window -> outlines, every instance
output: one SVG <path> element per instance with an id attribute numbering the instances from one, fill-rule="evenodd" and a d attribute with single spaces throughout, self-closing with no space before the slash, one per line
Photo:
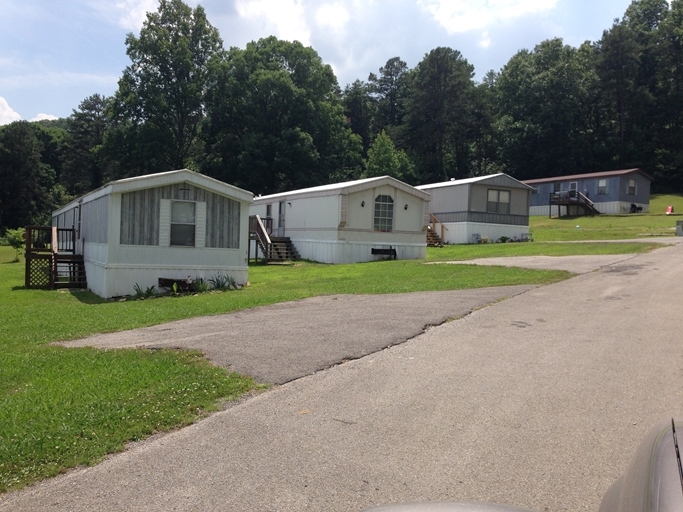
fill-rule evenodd
<path id="1" fill-rule="evenodd" d="M 598 195 L 607 195 L 608 193 L 607 179 L 600 179 L 598 182 Z"/>
<path id="2" fill-rule="evenodd" d="M 194 202 L 180 201 L 172 201 L 171 206 L 170 246 L 195 246 L 195 235 L 196 221 L 195 208 L 196 206 Z"/>
<path id="3" fill-rule="evenodd" d="M 630 179 L 628 182 L 628 195 L 636 195 L 636 183 L 635 179 Z"/>
<path id="4" fill-rule="evenodd" d="M 267 218 L 271 218 L 272 216 L 272 204 L 267 204 L 266 207 L 266 216 Z"/>
<path id="5" fill-rule="evenodd" d="M 393 228 L 393 199 L 387 195 L 380 195 L 375 198 L 374 221 L 374 231 L 379 232 L 391 232 Z"/>
<path id="6" fill-rule="evenodd" d="M 556 182 L 554 183 L 553 184 L 553 193 L 557 193 L 561 191 L 561 184 L 560 182 Z"/>
<path id="7" fill-rule="evenodd" d="M 510 191 L 488 189 L 487 208 L 487 213 L 510 214 Z"/>

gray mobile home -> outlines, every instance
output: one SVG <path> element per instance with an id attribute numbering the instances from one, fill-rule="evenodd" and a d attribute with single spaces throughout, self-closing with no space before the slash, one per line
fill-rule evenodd
<path id="1" fill-rule="evenodd" d="M 418 189 L 430 193 L 432 197 L 430 204 L 431 221 L 430 226 L 437 231 L 444 243 L 469 243 L 486 238 L 492 242 L 506 236 L 510 239 L 524 239 L 528 237 L 529 227 L 529 208 L 531 188 L 505 173 L 417 186 Z"/>

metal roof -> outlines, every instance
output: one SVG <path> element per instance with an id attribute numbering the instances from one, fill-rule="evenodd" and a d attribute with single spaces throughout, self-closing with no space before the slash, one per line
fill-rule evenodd
<path id="1" fill-rule="evenodd" d="M 523 183 L 528 184 L 548 183 L 562 181 L 570 181 L 580 179 L 584 179 L 608 177 L 619 176 L 635 173 L 640 173 L 652 182 L 653 178 L 639 168 L 633 168 L 631 169 L 618 170 L 581 174 L 571 175 L 529 180 L 524 180 Z"/>
<path id="2" fill-rule="evenodd" d="M 346 194 L 386 184 L 391 185 L 408 193 L 427 199 L 429 194 L 389 176 L 382 176 L 319 186 L 285 192 L 262 196 L 258 196 L 254 197 L 254 203 L 260 203 L 297 197 L 306 196 L 310 197 L 319 196 Z"/>
<path id="3" fill-rule="evenodd" d="M 531 188 L 525 183 L 520 181 L 504 173 L 495 174 L 463 179 L 457 180 L 453 179 L 449 181 L 423 185 L 417 186 L 418 190 L 427 190 L 452 186 L 457 186 L 487 181 L 491 180 L 495 181 L 502 178 L 510 180 L 519 184 L 519 188 Z"/>

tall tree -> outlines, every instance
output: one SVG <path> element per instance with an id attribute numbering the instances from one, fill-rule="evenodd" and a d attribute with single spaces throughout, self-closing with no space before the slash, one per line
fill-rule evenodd
<path id="1" fill-rule="evenodd" d="M 507 172 L 521 179 L 573 173 L 592 159 L 585 154 L 585 141 L 591 130 L 590 119 L 595 106 L 596 82 L 590 59 L 586 54 L 592 51 L 589 46 L 582 47 L 581 51 L 564 44 L 560 38 L 541 42 L 532 52 L 524 50 L 515 55 L 504 68 L 496 84 L 498 103 L 501 114 L 500 129 L 502 159 Z"/>
<path id="2" fill-rule="evenodd" d="M 202 168 L 206 173 L 257 193 L 273 193 L 295 188 L 319 185 L 356 177 L 360 171 L 361 157 L 361 141 L 347 126 L 336 78 L 330 66 L 325 64 L 313 49 L 296 42 L 279 41 L 275 36 L 247 44 L 245 51 L 233 47 L 217 68 L 215 80 L 209 88 L 208 119 L 205 134 L 210 150 Z"/>
<path id="3" fill-rule="evenodd" d="M 61 189 L 55 187 L 56 179 L 54 170 L 40 159 L 44 147 L 36 135 L 36 127 L 31 123 L 24 121 L 17 121 L 1 128 L 0 133 L 0 191 L 0 231 L 9 228 L 14 229 L 34 224 L 49 224 L 50 214 L 59 204 L 61 198 Z"/>
<path id="4" fill-rule="evenodd" d="M 409 92 L 410 83 L 409 78 L 409 69 L 406 62 L 397 57 L 392 57 L 379 70 L 379 76 L 371 72 L 368 79 L 371 91 L 377 100 L 377 111 L 374 124 L 377 131 L 393 127 L 400 126 L 403 122 L 406 107 L 405 102 Z"/>
<path id="5" fill-rule="evenodd" d="M 657 70 L 658 96 L 658 104 L 661 115 L 658 125 L 658 139 L 659 145 L 656 151 L 654 169 L 655 180 L 654 185 L 658 190 L 683 191 L 683 0 L 672 0 L 670 12 L 658 29 L 659 65 Z"/>
<path id="6" fill-rule="evenodd" d="M 363 145 L 363 157 L 367 156 L 367 152 L 373 140 L 373 125 L 377 110 L 377 102 L 371 95 L 372 87 L 368 84 L 359 80 L 357 80 L 345 87 L 342 99 L 345 115 L 352 131 L 360 137 Z"/>
<path id="7" fill-rule="evenodd" d="M 642 103 L 639 98 L 642 94 L 638 81 L 641 53 L 641 48 L 632 29 L 623 23 L 615 22 L 611 29 L 603 32 L 602 39 L 597 43 L 598 57 L 596 69 L 601 81 L 608 110 L 607 118 L 615 120 L 615 128 L 612 132 L 612 136 L 616 138 L 616 153 L 618 157 L 616 164 L 623 167 L 632 161 L 628 146 L 633 147 L 629 142 L 634 140 L 634 134 L 637 105 Z"/>
<path id="8" fill-rule="evenodd" d="M 118 118 L 128 122 L 134 127 L 145 124 L 147 133 L 154 131 L 157 143 L 163 150 L 163 163 L 170 168 L 182 168 L 191 164 L 191 152 L 196 141 L 200 123 L 204 116 L 204 106 L 210 80 L 210 62 L 222 49 L 222 43 L 218 31 L 207 20 L 204 9 L 200 6 L 192 9 L 180 0 L 160 0 L 158 12 L 148 13 L 138 38 L 129 33 L 126 39 L 127 53 L 132 62 L 124 71 L 114 98 L 113 111 Z"/>
<path id="9" fill-rule="evenodd" d="M 106 109 L 107 99 L 97 93 L 81 101 L 78 109 L 74 109 L 72 114 L 68 120 L 68 135 L 63 172 L 60 177 L 60 181 L 72 195 L 80 195 L 101 186 L 105 179 L 105 171 L 106 165 L 102 160 L 100 154 L 108 124 Z"/>
<path id="10" fill-rule="evenodd" d="M 405 124 L 405 135 L 410 153 L 416 160 L 420 182 L 425 182 L 445 180 L 450 177 L 466 177 L 470 172 L 469 131 L 474 83 L 472 79 L 475 70 L 458 51 L 440 46 L 427 54 L 414 70 L 411 94 L 407 104 L 407 120 Z"/>

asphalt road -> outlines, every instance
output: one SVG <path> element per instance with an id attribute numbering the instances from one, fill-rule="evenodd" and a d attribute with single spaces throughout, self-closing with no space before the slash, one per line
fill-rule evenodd
<path id="1" fill-rule="evenodd" d="M 595 264 L 596 269 L 555 285 L 511 291 L 510 298 L 473 307 L 459 307 L 436 318 L 460 318 L 426 330 L 403 325 L 409 341 L 312 373 L 306 368 L 296 370 L 306 374 L 185 429 L 142 443 L 93 467 L 78 470 L 2 498 L 0 510 L 25 511 L 146 510 L 359 511 L 379 503 L 430 500 L 498 502 L 543 511 L 596 511 L 602 495 L 625 467 L 640 439 L 658 420 L 683 413 L 683 351 L 680 330 L 683 246 L 679 244 L 641 255 Z M 350 312 L 326 327 L 330 341 L 360 323 L 357 318 L 373 318 L 366 311 Z M 368 332 L 390 331 L 394 322 L 402 323 L 406 308 L 388 306 Z M 440 295 L 413 294 L 415 309 L 446 301 Z M 286 310 L 305 324 L 305 300 Z M 320 336 L 318 324 L 311 322 L 308 336 Z M 400 336 L 383 341 L 380 346 L 393 345 Z M 305 331 L 298 327 L 291 334 L 300 338 Z M 363 309 L 377 307 L 365 301 Z"/>

